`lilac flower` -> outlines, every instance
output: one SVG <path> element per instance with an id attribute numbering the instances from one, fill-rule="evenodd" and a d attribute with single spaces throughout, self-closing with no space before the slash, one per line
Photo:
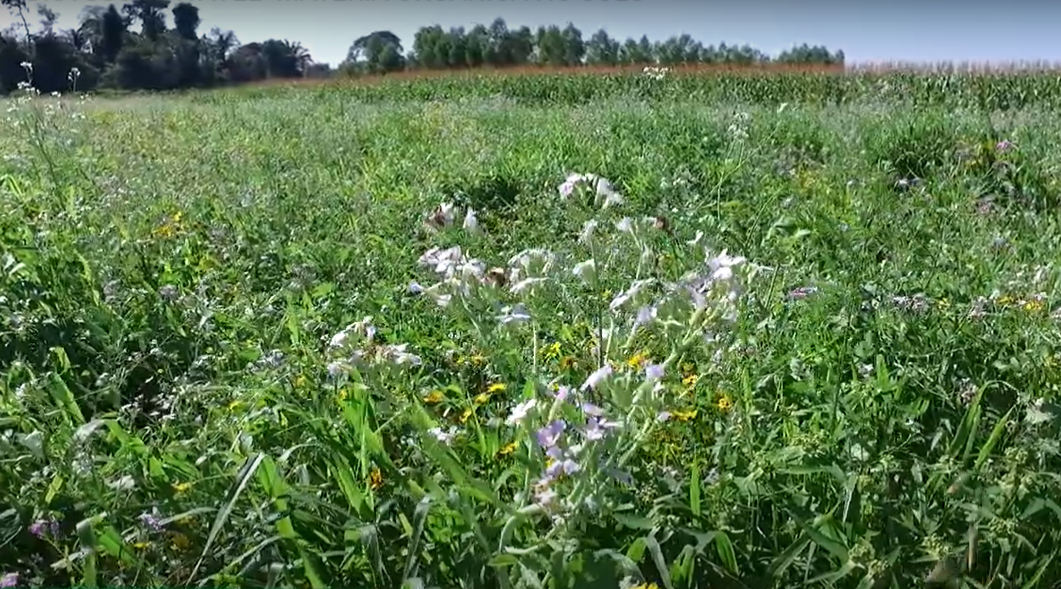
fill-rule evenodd
<path id="1" fill-rule="evenodd" d="M 645 367 L 645 372 L 646 380 L 653 381 L 663 380 L 664 375 L 664 369 L 662 365 L 656 364 L 651 364 Z"/>
<path id="2" fill-rule="evenodd" d="M 554 478 L 563 474 L 571 475 L 575 474 L 581 470 L 581 467 L 578 463 L 568 457 L 567 459 L 554 461 L 546 470 L 546 475 L 551 478 Z"/>
<path id="3" fill-rule="evenodd" d="M 669 420 L 671 416 L 671 413 L 667 411 L 661 411 L 657 416 L 656 420 L 661 423 Z"/>
<path id="4" fill-rule="evenodd" d="M 537 441 L 540 446 L 547 449 L 556 446 L 559 440 L 566 428 L 566 423 L 562 420 L 554 420 L 537 432 Z"/>
<path id="5" fill-rule="evenodd" d="M 598 388 L 600 384 L 610 376 L 613 372 L 612 367 L 607 365 L 598 369 L 590 375 L 582 385 L 581 390 L 594 389 Z"/>
<path id="6" fill-rule="evenodd" d="M 19 578 L 19 574 L 16 572 L 9 572 L 11 573 L 6 573 L 2 576 L 0 576 L 0 588 L 7 588 L 14 587 L 18 585 Z"/>
<path id="7" fill-rule="evenodd" d="M 555 394 L 555 398 L 561 401 L 565 401 L 570 395 L 573 389 L 565 385 L 560 385 Z"/>
<path id="8" fill-rule="evenodd" d="M 535 492 L 535 502 L 543 508 L 547 508 L 551 506 L 557 497 L 556 493 L 545 485 L 541 485 Z"/>
<path id="9" fill-rule="evenodd" d="M 519 425 L 526 419 L 531 410 L 533 410 L 537 403 L 536 399 L 530 399 L 514 407 L 510 415 L 506 420 L 506 423 L 511 426 Z"/>
<path id="10" fill-rule="evenodd" d="M 47 535 L 58 536 L 59 532 L 59 523 L 53 520 L 37 520 L 27 528 L 30 533 L 38 538 L 43 538 Z"/>
<path id="11" fill-rule="evenodd" d="M 617 422 L 611 421 L 605 418 L 593 417 L 587 420 L 587 425 L 584 431 L 584 435 L 587 441 L 596 441 L 604 438 L 609 430 L 618 428 L 621 424 Z"/>
<path id="12" fill-rule="evenodd" d="M 140 516 L 141 523 L 147 527 L 155 531 L 161 531 L 164 527 L 164 526 L 156 510 L 151 513 L 142 513 Z"/>
<path id="13" fill-rule="evenodd" d="M 1005 152 L 1010 150 L 1013 146 L 1012 142 L 1008 140 L 1002 140 L 996 144 L 996 150 L 1001 152 Z"/>
<path id="14" fill-rule="evenodd" d="M 798 287 L 790 291 L 787 296 L 792 300 L 802 300 L 817 292 L 818 288 L 811 286 L 805 286 L 803 287 Z"/>
<path id="15" fill-rule="evenodd" d="M 635 321 L 635 327 L 647 324 L 657 318 L 658 310 L 655 306 L 644 306 L 639 309 Z"/>
<path id="16" fill-rule="evenodd" d="M 584 413 L 589 416 L 601 416 L 603 412 L 600 407 L 588 402 L 581 404 L 581 407 Z"/>

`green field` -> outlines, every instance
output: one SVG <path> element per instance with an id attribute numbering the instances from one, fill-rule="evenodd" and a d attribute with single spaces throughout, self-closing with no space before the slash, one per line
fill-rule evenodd
<path id="1" fill-rule="evenodd" d="M 1060 299 L 1061 128 L 1054 109 L 1061 97 L 1054 75 L 976 77 L 895 74 L 872 77 L 784 76 L 663 79 L 599 77 L 428 80 L 360 87 L 268 88 L 165 97 L 8 99 L 0 132 L 0 581 L 3 586 L 543 588 L 992 587 L 1049 588 L 1061 583 L 1061 468 L 1057 415 L 1061 369 Z"/>

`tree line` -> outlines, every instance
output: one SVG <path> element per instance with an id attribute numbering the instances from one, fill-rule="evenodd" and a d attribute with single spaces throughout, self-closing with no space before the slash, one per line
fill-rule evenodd
<path id="1" fill-rule="evenodd" d="M 552 67 L 634 65 L 724 64 L 747 65 L 767 62 L 793 64 L 843 64 L 844 52 L 805 44 L 772 57 L 748 45 L 705 45 L 686 34 L 652 42 L 647 36 L 619 41 L 602 29 L 586 39 L 575 25 L 511 29 L 498 17 L 488 26 L 458 27 L 445 30 L 437 25 L 422 27 L 415 34 L 408 51 L 399 37 L 387 30 L 375 31 L 354 40 L 344 61 L 334 67 L 314 61 L 302 44 L 281 38 L 242 44 L 234 33 L 216 28 L 201 34 L 199 8 L 185 1 L 171 6 L 171 0 L 132 0 L 125 5 L 88 6 L 80 14 L 78 28 L 59 30 L 56 25 L 58 15 L 46 5 L 37 4 L 35 16 L 25 0 L 0 0 L 14 17 L 15 24 L 0 32 L 0 93 L 8 93 L 29 80 L 41 92 L 85 91 L 100 88 L 132 90 L 169 90 L 210 87 L 272 79 L 368 75 L 410 70 L 451 70 L 487 67 L 498 68 L 537 65 Z M 32 19 L 39 19 L 38 26 L 31 26 Z"/>

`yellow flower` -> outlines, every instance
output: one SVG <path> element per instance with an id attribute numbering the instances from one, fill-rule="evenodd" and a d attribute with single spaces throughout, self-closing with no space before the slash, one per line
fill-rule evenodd
<path id="1" fill-rule="evenodd" d="M 186 551 L 190 547 L 191 543 L 190 539 L 186 535 L 179 533 L 174 533 L 171 537 L 171 544 L 174 549 L 181 552 Z"/>
<path id="2" fill-rule="evenodd" d="M 181 483 L 174 483 L 172 486 L 175 492 L 180 493 L 186 492 L 191 488 L 192 484 L 187 482 L 183 482 Z"/>
<path id="3" fill-rule="evenodd" d="M 337 394 L 337 402 L 341 403 L 345 401 L 348 397 L 348 392 L 345 388 L 339 390 Z"/>
<path id="4" fill-rule="evenodd" d="M 145 541 L 138 541 L 133 544 L 133 547 L 138 550 L 142 550 L 147 548 L 150 544 L 149 542 Z"/>
<path id="5" fill-rule="evenodd" d="M 306 385 L 308 380 L 305 375 L 300 375 L 295 379 L 294 384 L 295 388 L 301 388 Z"/>
<path id="6" fill-rule="evenodd" d="M 1040 311 L 1044 308 L 1044 304 L 1041 300 L 1034 299 L 1024 302 L 1023 309 L 1027 312 L 1031 313 Z"/>
<path id="7" fill-rule="evenodd" d="M 657 584 L 655 583 L 643 583 L 634 587 L 633 589 L 659 589 Z"/>
<path id="8" fill-rule="evenodd" d="M 1008 295 L 1003 295 L 997 299 L 997 303 L 1002 306 L 1008 306 L 1014 302 L 1014 298 Z"/>
<path id="9" fill-rule="evenodd" d="M 560 357 L 561 349 L 559 342 L 555 342 L 543 348 L 542 355 L 544 359 L 552 359 Z"/>
<path id="10" fill-rule="evenodd" d="M 690 374 L 682 378 L 682 384 L 688 389 L 692 389 L 697 384 L 699 377 L 697 374 Z"/>
<path id="11" fill-rule="evenodd" d="M 574 367 L 576 363 L 574 358 L 571 356 L 566 356 L 561 358 L 559 362 L 559 368 L 562 370 L 567 370 Z"/>
<path id="12" fill-rule="evenodd" d="M 462 424 L 466 422 L 470 418 L 474 411 L 470 408 L 466 408 L 462 413 L 459 418 L 459 422 Z"/>
<path id="13" fill-rule="evenodd" d="M 369 484 L 371 489 L 375 491 L 381 488 L 383 484 L 383 477 L 381 472 L 379 468 L 374 468 L 370 471 L 369 480 Z"/>
<path id="14" fill-rule="evenodd" d="M 723 394 L 717 401 L 717 405 L 718 409 L 722 412 L 726 412 L 730 410 L 734 405 L 733 401 L 727 394 Z"/>
<path id="15" fill-rule="evenodd" d="M 942 298 L 938 300 L 937 299 L 936 303 L 939 308 L 944 309 L 948 308 L 950 307 L 950 303 L 948 299 L 946 298 Z"/>
<path id="16" fill-rule="evenodd" d="M 474 398 L 473 401 L 475 405 L 483 405 L 490 401 L 490 393 L 481 393 Z"/>
<path id="17" fill-rule="evenodd" d="M 234 400 L 227 405 L 227 409 L 230 411 L 234 411 L 242 407 L 244 404 L 242 401 L 237 399 L 238 400 Z"/>
<path id="18" fill-rule="evenodd" d="M 469 362 L 474 366 L 478 367 L 483 365 L 485 362 L 485 358 L 479 354 L 475 354 L 469 358 Z"/>
<path id="19" fill-rule="evenodd" d="M 503 447 L 499 450 L 498 455 L 503 456 L 507 456 L 511 454 L 515 451 L 518 446 L 517 442 L 513 441 Z"/>
<path id="20" fill-rule="evenodd" d="M 628 359 L 626 363 L 629 368 L 634 369 L 640 368 L 644 364 L 649 360 L 646 354 L 641 351 L 633 356 Z"/>
<path id="21" fill-rule="evenodd" d="M 690 362 L 686 362 L 681 365 L 681 372 L 686 375 L 691 374 L 696 372 L 696 365 Z"/>
<path id="22" fill-rule="evenodd" d="M 428 394 L 423 397 L 424 402 L 431 405 L 441 403 L 445 398 L 444 394 L 438 390 L 433 390 Z"/>
<path id="23" fill-rule="evenodd" d="M 677 410 L 671 413 L 671 417 L 676 420 L 681 422 L 685 422 L 695 418 L 698 412 L 695 408 L 692 410 Z"/>
<path id="24" fill-rule="evenodd" d="M 505 391 L 507 387 L 504 383 L 492 383 L 487 388 L 487 394 L 493 394 Z"/>

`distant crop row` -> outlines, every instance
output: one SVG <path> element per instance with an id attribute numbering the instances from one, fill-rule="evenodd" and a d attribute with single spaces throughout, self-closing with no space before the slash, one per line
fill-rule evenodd
<path id="1" fill-rule="evenodd" d="M 480 71 L 441 75 L 404 75 L 309 83 L 279 84 L 235 89 L 240 95 L 263 93 L 272 94 L 310 86 L 325 101 L 337 95 L 364 102 L 425 101 L 470 98 L 502 98 L 525 104 L 584 104 L 607 99 L 633 98 L 643 100 L 779 105 L 783 103 L 811 103 L 837 105 L 885 103 L 985 110 L 1009 110 L 1029 107 L 1048 108 L 1061 107 L 1061 70 L 1044 67 L 994 69 L 972 66 L 934 65 L 917 69 L 868 66 L 847 69 L 709 68 L 637 70 L 617 68 L 602 70 L 545 70 L 534 68 L 515 71 Z M 200 98 L 209 102 L 227 96 L 232 89 Z"/>

